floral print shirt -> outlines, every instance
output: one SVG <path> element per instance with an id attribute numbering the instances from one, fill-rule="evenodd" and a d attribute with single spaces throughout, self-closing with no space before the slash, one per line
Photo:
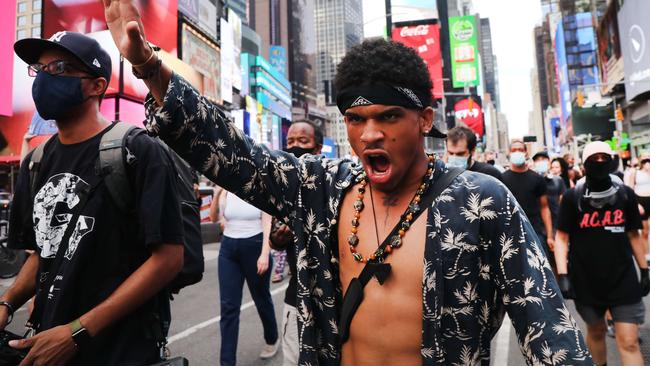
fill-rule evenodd
<path id="1" fill-rule="evenodd" d="M 422 284 L 423 303 L 421 357 L 423 365 L 489 365 L 491 341 L 507 312 L 515 328 L 523 355 L 530 365 L 591 365 L 592 361 L 576 323 L 565 305 L 546 257 L 526 216 L 507 188 L 492 177 L 465 171 L 429 206 Z M 157 135 L 211 180 L 271 215 L 283 218 L 294 230 L 294 249 L 297 259 L 297 305 L 299 317 L 300 365 L 339 365 L 341 348 L 338 333 L 339 307 L 342 301 L 341 285 L 339 281 L 337 223 L 343 197 L 362 171 L 362 167 L 348 160 L 334 160 L 308 155 L 300 159 L 256 143 L 229 121 L 218 107 L 204 98 L 181 77 L 173 75 L 161 107 L 149 96 L 146 103 L 148 131 Z M 437 179 L 447 170 L 442 162 L 437 161 L 431 180 Z"/>

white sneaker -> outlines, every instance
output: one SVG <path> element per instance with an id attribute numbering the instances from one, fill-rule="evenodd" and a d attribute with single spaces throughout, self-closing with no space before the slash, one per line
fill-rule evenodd
<path id="1" fill-rule="evenodd" d="M 262 349 L 260 356 L 261 359 L 268 359 L 274 357 L 277 353 L 279 349 L 280 344 L 280 340 L 279 337 L 275 344 L 270 345 L 266 344 Z"/>

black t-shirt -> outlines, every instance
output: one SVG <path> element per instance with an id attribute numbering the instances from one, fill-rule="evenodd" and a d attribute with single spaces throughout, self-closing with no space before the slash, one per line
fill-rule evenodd
<path id="1" fill-rule="evenodd" d="M 530 170 L 520 173 L 509 170 L 502 174 L 503 182 L 513 194 L 533 226 L 538 235 L 546 235 L 545 228 L 541 217 L 540 198 L 547 194 L 547 186 L 544 178 L 540 175 Z"/>
<path id="2" fill-rule="evenodd" d="M 566 187 L 562 179 L 558 177 L 554 176 L 544 176 L 547 186 L 547 196 L 549 208 L 551 214 L 553 229 L 556 230 L 557 226 L 557 218 L 559 210 L 559 206 L 560 198 L 566 191 Z"/>
<path id="3" fill-rule="evenodd" d="M 492 165 L 486 163 L 478 162 L 474 162 L 469 168 L 468 170 L 485 174 L 492 176 L 500 181 L 503 181 L 502 174 L 499 170 Z"/>
<path id="4" fill-rule="evenodd" d="M 56 138 L 50 141 L 45 148 L 33 200 L 29 183 L 29 171 L 30 153 L 21 167 L 10 217 L 9 244 L 11 248 L 36 250 L 40 255 L 38 278 L 44 279 L 51 271 L 56 275 L 51 287 L 38 292 L 37 297 L 46 296 L 39 332 L 68 323 L 84 314 L 109 297 L 150 255 L 151 246 L 161 243 L 183 243 L 182 219 L 172 164 L 160 145 L 145 134 L 140 134 L 130 142 L 128 149 L 137 159 L 127 170 L 135 198 L 133 214 L 124 214 L 113 203 L 103 182 L 91 194 L 78 219 L 63 260 L 58 268 L 51 268 L 74 208 L 80 198 L 75 193 L 75 187 L 80 184 L 94 186 L 99 179 L 95 169 L 101 137 L 108 128 L 101 133 L 81 143 L 64 145 Z M 158 360 L 158 350 L 154 339 L 151 335 L 151 322 L 146 320 L 155 310 L 152 299 L 134 312 L 98 334 L 87 348 L 81 350 L 71 365 L 143 365 Z"/>
<path id="5" fill-rule="evenodd" d="M 633 260 L 633 254 L 627 232 L 641 230 L 642 226 L 636 198 L 632 189 L 626 186 L 621 186 L 622 191 L 617 194 L 617 202 L 613 205 L 607 205 L 600 209 L 596 209 L 583 200 L 581 205 L 582 211 L 578 206 L 578 194 L 575 189 L 568 190 L 563 196 L 559 213 L 558 229 L 569 234 L 569 273 L 579 302 L 592 305 L 621 305 L 639 302 L 641 292 Z"/>

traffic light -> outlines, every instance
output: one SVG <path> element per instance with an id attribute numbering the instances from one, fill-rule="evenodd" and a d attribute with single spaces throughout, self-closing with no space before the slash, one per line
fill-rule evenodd
<path id="1" fill-rule="evenodd" d="M 616 109 L 615 113 L 615 117 L 616 121 L 623 121 L 624 119 L 624 117 L 622 109 L 619 105 Z"/>
<path id="2" fill-rule="evenodd" d="M 585 103 L 585 99 L 583 91 L 580 91 L 580 90 L 576 92 L 576 100 L 577 106 L 581 108 L 583 107 Z"/>

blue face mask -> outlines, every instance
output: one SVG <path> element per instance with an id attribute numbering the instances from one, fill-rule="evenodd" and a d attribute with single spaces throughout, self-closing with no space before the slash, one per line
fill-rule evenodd
<path id="1" fill-rule="evenodd" d="M 513 165 L 517 166 L 521 166 L 525 164 L 526 160 L 526 158 L 525 153 L 521 152 L 514 152 L 510 154 L 510 161 Z"/>
<path id="2" fill-rule="evenodd" d="M 449 157 L 448 155 L 448 160 L 447 165 L 450 167 L 465 169 L 467 169 L 468 163 L 468 158 L 466 157 L 450 155 Z"/>
<path id="3" fill-rule="evenodd" d="M 32 96 L 37 110 L 40 116 L 47 120 L 57 120 L 63 117 L 73 108 L 81 104 L 85 101 L 81 86 L 81 77 L 53 75 L 41 70 L 36 76 L 32 88 Z"/>

